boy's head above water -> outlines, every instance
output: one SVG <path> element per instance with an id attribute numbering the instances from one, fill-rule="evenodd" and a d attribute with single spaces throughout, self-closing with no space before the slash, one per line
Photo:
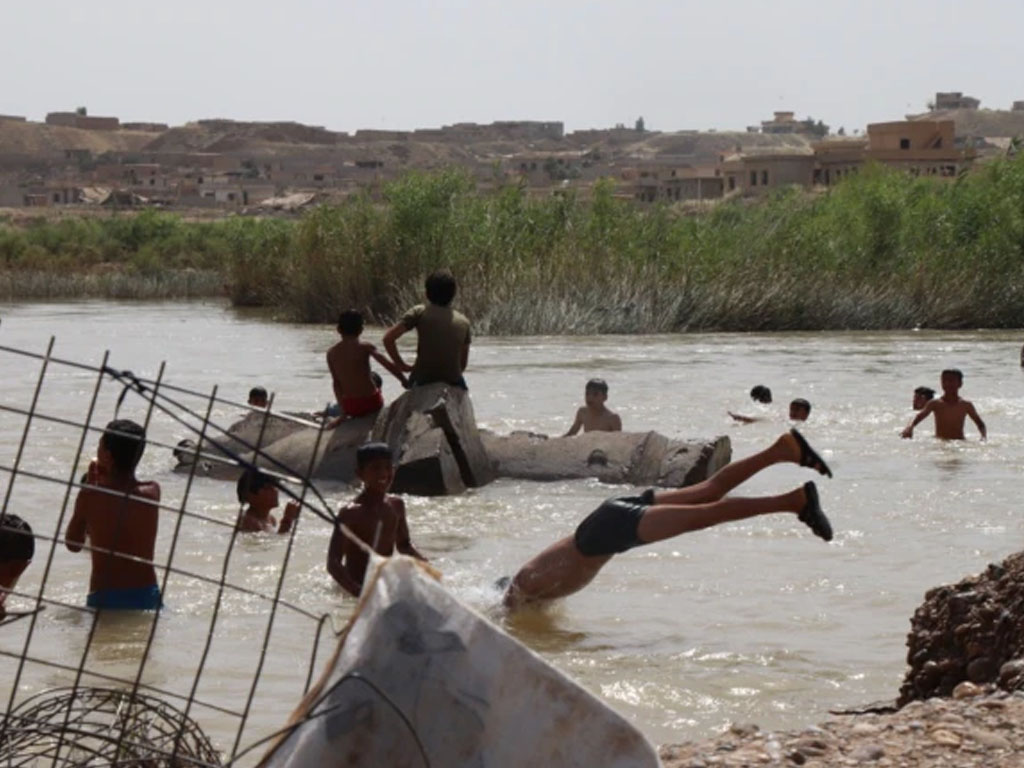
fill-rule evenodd
<path id="1" fill-rule="evenodd" d="M 425 290 L 428 301 L 433 304 L 444 307 L 449 305 L 455 297 L 457 289 L 456 280 L 449 270 L 443 269 L 434 272 L 428 276 L 425 282 Z"/>
<path id="2" fill-rule="evenodd" d="M 268 502 L 265 506 L 271 508 L 278 505 L 277 485 L 272 478 L 256 468 L 249 468 L 240 476 L 236 486 L 236 495 L 240 503 L 253 505 L 254 501 L 259 501 L 261 494 L 265 497 L 264 501 Z"/>
<path id="3" fill-rule="evenodd" d="M 919 410 L 925 406 L 928 402 L 934 398 L 935 394 L 935 390 L 931 388 L 923 386 L 919 386 L 914 391 L 912 406 L 914 410 Z"/>
<path id="4" fill-rule="evenodd" d="M 770 404 L 772 401 L 772 395 L 770 390 L 767 386 L 761 385 L 755 385 L 750 392 L 750 396 L 754 401 L 765 404 Z"/>
<path id="5" fill-rule="evenodd" d="M 144 451 L 146 434 L 142 426 L 130 420 L 120 419 L 108 423 L 100 439 L 97 459 L 101 467 L 106 470 L 112 470 L 122 474 L 133 473 Z"/>
<path id="6" fill-rule="evenodd" d="M 608 384 L 602 378 L 592 378 L 586 383 L 585 390 L 585 401 L 588 406 L 596 407 L 604 404 L 608 396 Z"/>
<path id="7" fill-rule="evenodd" d="M 265 408 L 268 403 L 268 394 L 265 388 L 258 386 L 250 389 L 248 397 L 248 405 L 259 408 Z"/>
<path id="8" fill-rule="evenodd" d="M 963 374 L 959 369 L 951 368 L 942 371 L 940 377 L 940 383 L 944 393 L 955 393 L 961 388 L 963 381 Z"/>
<path id="9" fill-rule="evenodd" d="M 370 442 L 357 448 L 356 455 L 356 474 L 362 481 L 366 489 L 381 494 L 386 493 L 390 487 L 394 474 L 393 460 L 390 448 L 385 442 Z"/>
<path id="10" fill-rule="evenodd" d="M 358 336 L 362 333 L 364 326 L 364 320 L 362 314 L 358 311 L 354 309 L 350 309 L 340 312 L 337 323 L 337 329 L 340 335 L 345 336 Z"/>
<path id="11" fill-rule="evenodd" d="M 798 398 L 791 401 L 789 408 L 789 418 L 794 421 L 806 421 L 810 414 L 811 410 L 811 404 L 806 399 Z"/>

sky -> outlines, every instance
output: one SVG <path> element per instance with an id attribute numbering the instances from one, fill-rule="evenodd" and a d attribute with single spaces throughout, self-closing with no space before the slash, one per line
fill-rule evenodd
<path id="1" fill-rule="evenodd" d="M 770 117 L 773 110 L 791 110 L 847 131 L 921 111 L 938 90 L 961 91 L 981 99 L 983 107 L 1008 109 L 1013 100 L 1024 100 L 1020 30 L 1024 29 L 1024 4 L 1013 0 L 857 0 L 467 0 L 377 0 L 358 3 L 347 0 L 172 0 L 0 1 L 0 112 L 42 120 L 47 112 L 87 107 L 89 114 L 178 125 L 195 119 L 290 120 L 349 132 L 359 128 L 408 129 L 454 123 L 520 119 L 564 121 L 567 130 L 630 125 L 641 115 L 651 130 L 740 130 Z"/>

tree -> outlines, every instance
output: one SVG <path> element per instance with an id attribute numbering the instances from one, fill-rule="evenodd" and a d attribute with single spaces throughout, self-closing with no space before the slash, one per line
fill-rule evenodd
<path id="1" fill-rule="evenodd" d="M 846 135 L 844 127 L 841 126 L 838 130 L 837 133 L 838 136 L 844 136 Z"/>
<path id="2" fill-rule="evenodd" d="M 642 133 L 645 131 L 645 125 L 644 118 L 641 116 L 636 119 L 635 125 L 635 131 Z"/>
<path id="3" fill-rule="evenodd" d="M 76 108 L 76 114 L 82 116 L 86 116 L 87 114 L 87 108 L 84 106 L 80 106 Z"/>

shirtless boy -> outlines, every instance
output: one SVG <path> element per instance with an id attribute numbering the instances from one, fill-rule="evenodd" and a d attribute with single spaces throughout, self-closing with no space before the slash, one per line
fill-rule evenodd
<path id="1" fill-rule="evenodd" d="M 987 436 L 986 427 L 971 402 L 961 399 L 958 394 L 963 382 L 963 373 L 957 369 L 948 369 L 941 372 L 940 383 L 943 393 L 942 397 L 927 402 L 901 434 L 902 438 L 912 438 L 914 427 L 932 413 L 935 418 L 935 437 L 942 439 L 965 440 L 964 425 L 966 418 L 970 417 L 977 427 L 983 441 Z"/>
<path id="2" fill-rule="evenodd" d="M 88 538 L 92 564 L 87 606 L 98 609 L 155 610 L 162 606 L 153 560 L 158 523 L 159 484 L 140 480 L 135 477 L 135 470 L 145 448 L 145 429 L 131 420 L 117 420 L 108 423 L 99 441 L 96 457 L 90 464 L 83 487 L 76 498 L 74 511 L 65 533 L 65 543 L 70 552 L 80 552 Z"/>
<path id="3" fill-rule="evenodd" d="M 404 387 L 408 385 L 405 376 L 388 358 L 377 352 L 374 345 L 360 340 L 364 325 L 362 314 L 350 308 L 339 315 L 337 329 L 342 339 L 329 349 L 326 356 L 327 362 L 332 378 L 334 392 L 342 414 L 326 425 L 328 429 L 335 427 L 345 418 L 356 418 L 376 413 L 384 407 L 384 400 L 380 387 L 375 384 L 370 368 L 370 358 L 375 359 L 397 378 Z"/>
<path id="4" fill-rule="evenodd" d="M 764 385 L 755 385 L 750 392 L 750 396 L 753 401 L 763 405 L 767 405 L 772 403 L 772 394 L 770 389 Z M 764 420 L 764 417 L 753 417 L 744 415 L 731 411 L 727 411 L 728 415 L 738 422 L 745 424 L 753 423 Z"/>
<path id="5" fill-rule="evenodd" d="M 919 411 L 927 405 L 935 396 L 935 391 L 929 387 L 921 386 L 915 389 L 913 394 L 912 407 L 915 411 Z"/>
<path id="6" fill-rule="evenodd" d="M 268 404 L 268 394 L 265 388 L 260 386 L 257 386 L 250 389 L 248 397 L 248 405 L 254 408 L 266 408 Z"/>
<path id="7" fill-rule="evenodd" d="M 594 431 L 622 431 L 621 418 L 605 406 L 608 395 L 608 385 L 603 379 L 593 378 L 586 383 L 585 390 L 585 405 L 578 409 L 574 422 L 565 436 L 575 436 L 582 428 L 584 433 Z"/>
<path id="8" fill-rule="evenodd" d="M 832 537 L 832 528 L 820 506 L 816 486 L 812 481 L 779 496 L 751 498 L 729 498 L 725 495 L 761 470 L 778 463 L 796 463 L 832 477 L 830 469 L 796 429 L 784 434 L 765 450 L 725 466 L 705 481 L 692 486 L 671 490 L 650 489 L 637 496 L 612 498 L 604 502 L 579 525 L 573 535 L 556 542 L 523 566 L 508 585 L 502 602 L 508 608 L 565 597 L 584 588 L 614 555 L 636 547 L 727 522 L 780 512 L 792 512 L 818 536 L 828 542 Z"/>
<path id="9" fill-rule="evenodd" d="M 448 270 L 438 270 L 427 277 L 425 284 L 427 303 L 414 306 L 393 326 L 383 336 L 383 345 L 398 370 L 409 373 L 410 385 L 415 386 L 441 382 L 467 389 L 463 374 L 467 366 L 471 337 L 470 322 L 465 316 L 451 307 L 458 288 L 454 277 Z M 411 366 L 402 359 L 397 347 L 397 341 L 400 337 L 415 328 L 417 332 L 417 354 L 415 363 Z"/>
<path id="10" fill-rule="evenodd" d="M 0 621 L 6 616 L 5 604 L 8 592 L 14 589 L 21 575 L 29 565 L 34 555 L 34 538 L 29 524 L 16 515 L 0 513 Z"/>
<path id="11" fill-rule="evenodd" d="M 359 447 L 356 452 L 357 474 L 363 484 L 363 489 L 353 501 L 339 510 L 337 522 L 344 525 L 379 555 L 389 557 L 396 551 L 426 561 L 411 543 L 403 499 L 387 494 L 394 476 L 394 469 L 389 445 L 383 443 L 368 443 Z M 361 591 L 369 560 L 368 554 L 336 527 L 330 542 L 326 569 L 349 594 L 358 597 Z"/>
<path id="12" fill-rule="evenodd" d="M 276 532 L 282 534 L 290 532 L 299 513 L 299 504 L 291 500 L 286 506 L 279 526 L 270 511 L 279 505 L 278 487 L 270 477 L 255 468 L 249 468 L 240 476 L 236 487 L 237 497 L 240 503 L 249 506 L 240 514 L 236 527 L 241 532 Z"/>

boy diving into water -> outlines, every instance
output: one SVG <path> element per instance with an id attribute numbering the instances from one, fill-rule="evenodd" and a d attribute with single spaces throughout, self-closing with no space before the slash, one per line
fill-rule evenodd
<path id="1" fill-rule="evenodd" d="M 524 565 L 508 583 L 503 600 L 505 606 L 513 609 L 526 604 L 561 598 L 583 589 L 615 554 L 682 534 L 731 521 L 780 512 L 792 512 L 818 536 L 828 542 L 832 537 L 832 528 L 820 506 L 816 486 L 812 481 L 787 493 L 776 496 L 752 498 L 725 498 L 726 494 L 765 468 L 777 463 L 796 463 L 832 477 L 831 470 L 797 430 L 793 429 L 779 437 L 772 445 L 758 453 L 725 466 L 701 483 L 680 489 L 660 490 L 649 489 L 638 496 L 612 498 L 604 502 L 580 524 L 573 535 L 556 542 Z"/>

